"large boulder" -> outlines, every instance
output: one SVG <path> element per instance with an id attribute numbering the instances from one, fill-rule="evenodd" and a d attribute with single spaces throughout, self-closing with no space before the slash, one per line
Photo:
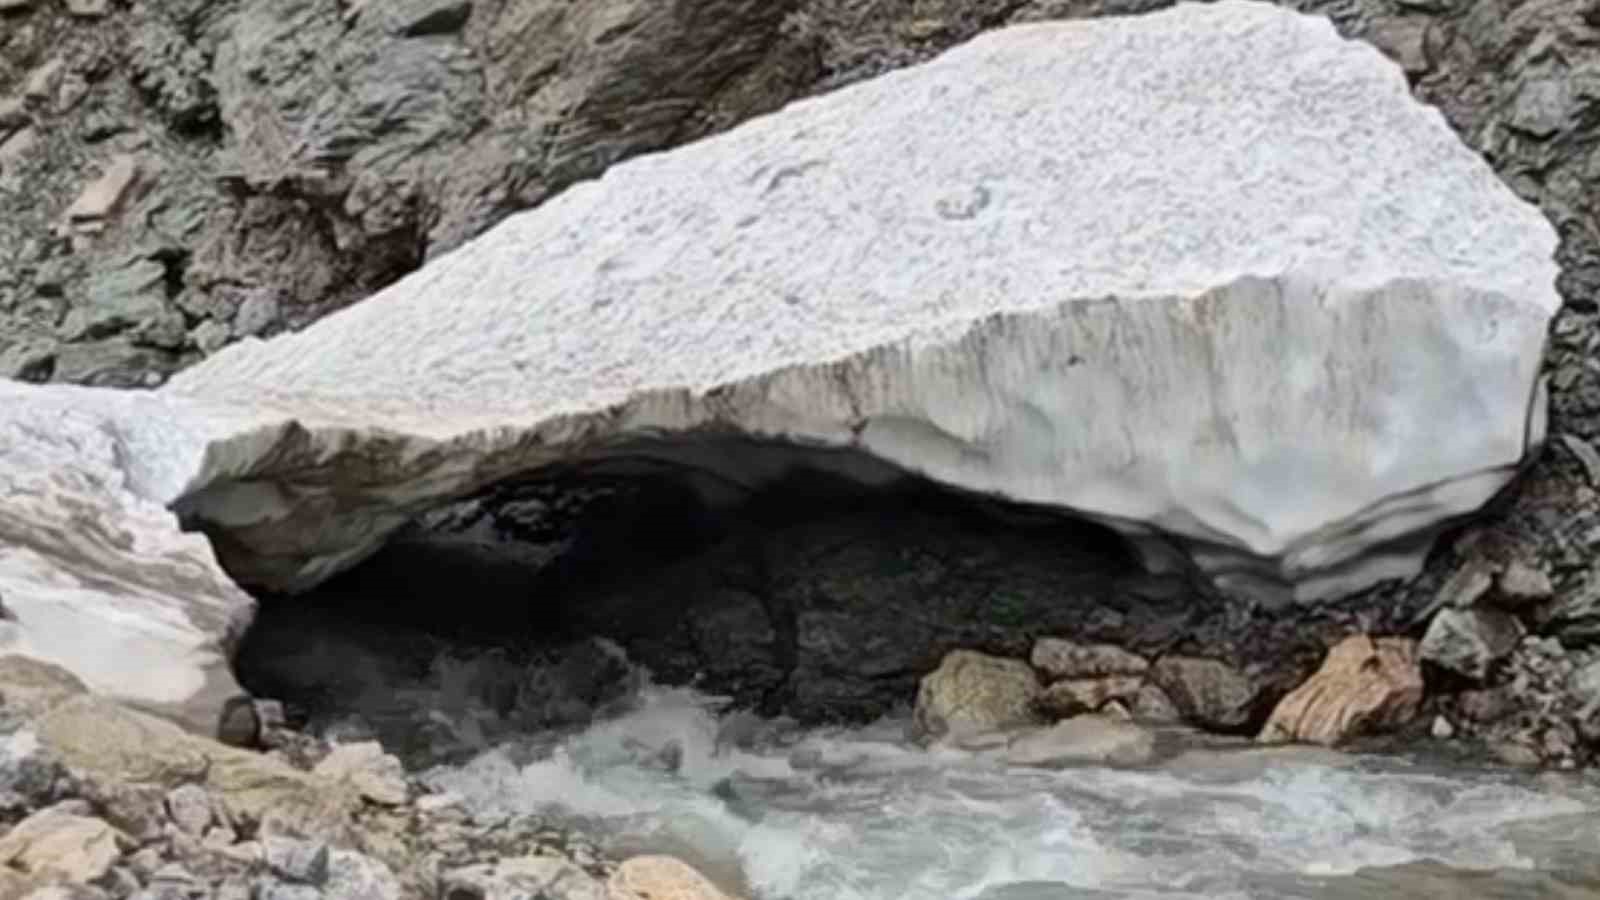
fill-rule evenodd
<path id="1" fill-rule="evenodd" d="M 176 525 L 205 528 L 234 577 L 264 588 L 302 591 L 360 560 L 416 514 L 496 480 L 552 464 L 638 454 L 710 468 L 756 485 L 799 461 L 871 480 L 909 470 L 951 485 L 1088 515 L 1137 537 L 1153 561 L 1170 560 L 1165 534 L 1225 584 L 1275 597 L 1316 598 L 1413 570 L 1437 526 L 1477 507 L 1505 482 L 1544 428 L 1538 367 L 1555 296 L 1554 231 L 1409 93 L 1403 73 L 1371 48 L 1340 39 L 1326 21 L 1251 3 L 1223 2 L 1122 19 L 1018 27 L 986 35 L 929 63 L 805 102 L 695 145 L 629 161 L 500 226 L 367 301 L 288 338 L 236 344 L 145 398 L 0 385 L 0 489 L 25 501 L 0 513 L 0 582 L 14 647 L 68 667 L 95 688 L 206 722 L 233 688 L 220 664 L 250 606 L 199 538 Z M 728 435 L 799 448 L 787 454 L 728 454 Z M 113 655 L 80 643 L 84 634 L 125 649 Z"/>
<path id="2" fill-rule="evenodd" d="M 919 736 L 926 738 L 960 737 L 977 733 L 1037 724 L 1039 719 L 1035 706 L 1040 694 L 1039 681 L 1032 669 L 1021 661 L 994 657 L 968 650 L 957 650 L 946 655 L 938 668 L 924 677 L 919 686 L 914 711 L 914 725 Z"/>
<path id="3" fill-rule="evenodd" d="M 1415 642 L 1401 638 L 1372 638 L 1365 635 L 1352 635 L 1333 647 L 1317 673 L 1279 702 L 1257 739 L 1263 742 L 1301 741 L 1332 746 L 1363 735 L 1385 732 L 1407 724 L 1416 715 L 1425 690 Z"/>

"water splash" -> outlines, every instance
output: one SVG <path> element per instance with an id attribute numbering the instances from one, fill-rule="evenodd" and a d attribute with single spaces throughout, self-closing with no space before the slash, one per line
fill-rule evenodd
<path id="1" fill-rule="evenodd" d="M 555 814 L 599 830 L 618 848 L 677 852 L 760 900 L 1060 900 L 1064 898 L 1265 897 L 1259 885 L 1275 882 L 1318 886 L 1367 868 L 1436 860 L 1460 869 L 1528 869 L 1547 862 L 1527 835 L 1543 822 L 1600 813 L 1600 790 L 1582 784 L 1544 785 L 1506 773 L 1437 770 L 1405 762 L 1296 751 L 1192 752 L 1149 770 L 1074 769 L 1056 772 L 1010 769 L 992 760 L 953 751 L 922 751 L 903 741 L 904 722 L 888 721 L 861 729 L 801 731 L 785 723 L 723 715 L 723 701 L 697 692 L 645 685 L 625 712 L 555 740 L 530 762 L 507 746 L 484 753 L 465 765 L 437 767 L 426 778 L 483 814 Z M 1600 853 L 1600 836 L 1591 829 L 1584 847 Z"/>

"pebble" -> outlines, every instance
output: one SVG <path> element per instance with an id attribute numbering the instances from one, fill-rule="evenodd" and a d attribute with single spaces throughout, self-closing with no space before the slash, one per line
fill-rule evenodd
<path id="1" fill-rule="evenodd" d="M 1434 718 L 1431 728 L 1431 733 L 1434 738 L 1440 740 L 1451 740 L 1455 735 L 1455 728 L 1444 715 L 1439 715 Z"/>

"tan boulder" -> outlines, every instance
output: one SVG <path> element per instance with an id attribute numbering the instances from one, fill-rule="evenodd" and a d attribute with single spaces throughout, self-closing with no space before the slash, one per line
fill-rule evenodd
<path id="1" fill-rule="evenodd" d="M 920 736 L 936 738 L 957 734 L 1036 724 L 1041 720 L 1035 706 L 1041 689 L 1037 676 L 1028 664 L 1019 660 L 1003 659 L 972 651 L 958 650 L 947 653 L 937 670 L 923 677 L 919 687 L 914 714 L 914 725 Z"/>
<path id="2" fill-rule="evenodd" d="M 609 900 L 733 900 L 730 896 L 695 869 L 677 858 L 663 855 L 646 855 L 630 858 L 621 864 L 608 882 Z"/>
<path id="3" fill-rule="evenodd" d="M 1144 658 L 1111 644 L 1081 644 L 1058 638 L 1042 638 L 1035 643 L 1030 656 L 1031 664 L 1049 679 L 1081 679 L 1105 676 L 1141 676 L 1149 669 L 1149 663 Z"/>
<path id="4" fill-rule="evenodd" d="M 171 722 L 132 710 L 103 698 L 86 695 L 65 702 L 42 717 L 35 726 L 42 745 L 103 797 L 153 798 L 158 811 L 167 791 L 190 782 L 207 787 L 231 820 L 255 824 L 265 833 L 278 833 L 336 841 L 349 841 L 351 812 L 359 807 L 359 799 L 349 786 L 301 772 L 271 757 L 227 746 L 186 732 Z"/>
<path id="5" fill-rule="evenodd" d="M 1346 638 L 1330 651 L 1320 670 L 1278 704 L 1258 738 L 1264 742 L 1298 741 L 1332 746 L 1357 736 L 1393 729 L 1415 717 L 1424 693 L 1416 642 L 1399 638 L 1373 639 L 1362 634 Z"/>
<path id="6" fill-rule="evenodd" d="M 37 880 L 62 880 L 77 884 L 86 884 L 103 878 L 124 850 L 132 850 L 132 842 L 102 819 L 66 812 L 51 808 L 34 813 L 17 824 L 0 841 L 0 865 L 19 871 Z"/>
<path id="7" fill-rule="evenodd" d="M 1051 718 L 1064 718 L 1097 711 L 1112 701 L 1133 702 L 1139 694 L 1143 681 L 1142 677 L 1129 675 L 1113 675 L 1104 677 L 1072 678 L 1054 682 L 1044 689 L 1037 703 L 1039 709 Z"/>

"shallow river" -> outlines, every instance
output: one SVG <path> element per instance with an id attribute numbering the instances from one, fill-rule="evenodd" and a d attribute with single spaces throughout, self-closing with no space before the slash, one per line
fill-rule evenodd
<path id="1" fill-rule="evenodd" d="M 893 721 L 855 730 L 800 731 L 741 717 L 718 717 L 712 700 L 688 690 L 649 687 L 631 710 L 543 746 L 501 746 L 462 766 L 435 768 L 427 777 L 482 812 L 555 814 L 597 829 L 617 851 L 662 850 L 684 855 L 727 887 L 759 900 L 1060 900 L 1068 898 L 1600 898 L 1600 780 L 1470 769 L 1395 758 L 1353 757 L 1308 750 L 1190 749 L 1147 769 L 1025 770 L 955 752 L 922 751 L 903 741 L 904 723 Z"/>

